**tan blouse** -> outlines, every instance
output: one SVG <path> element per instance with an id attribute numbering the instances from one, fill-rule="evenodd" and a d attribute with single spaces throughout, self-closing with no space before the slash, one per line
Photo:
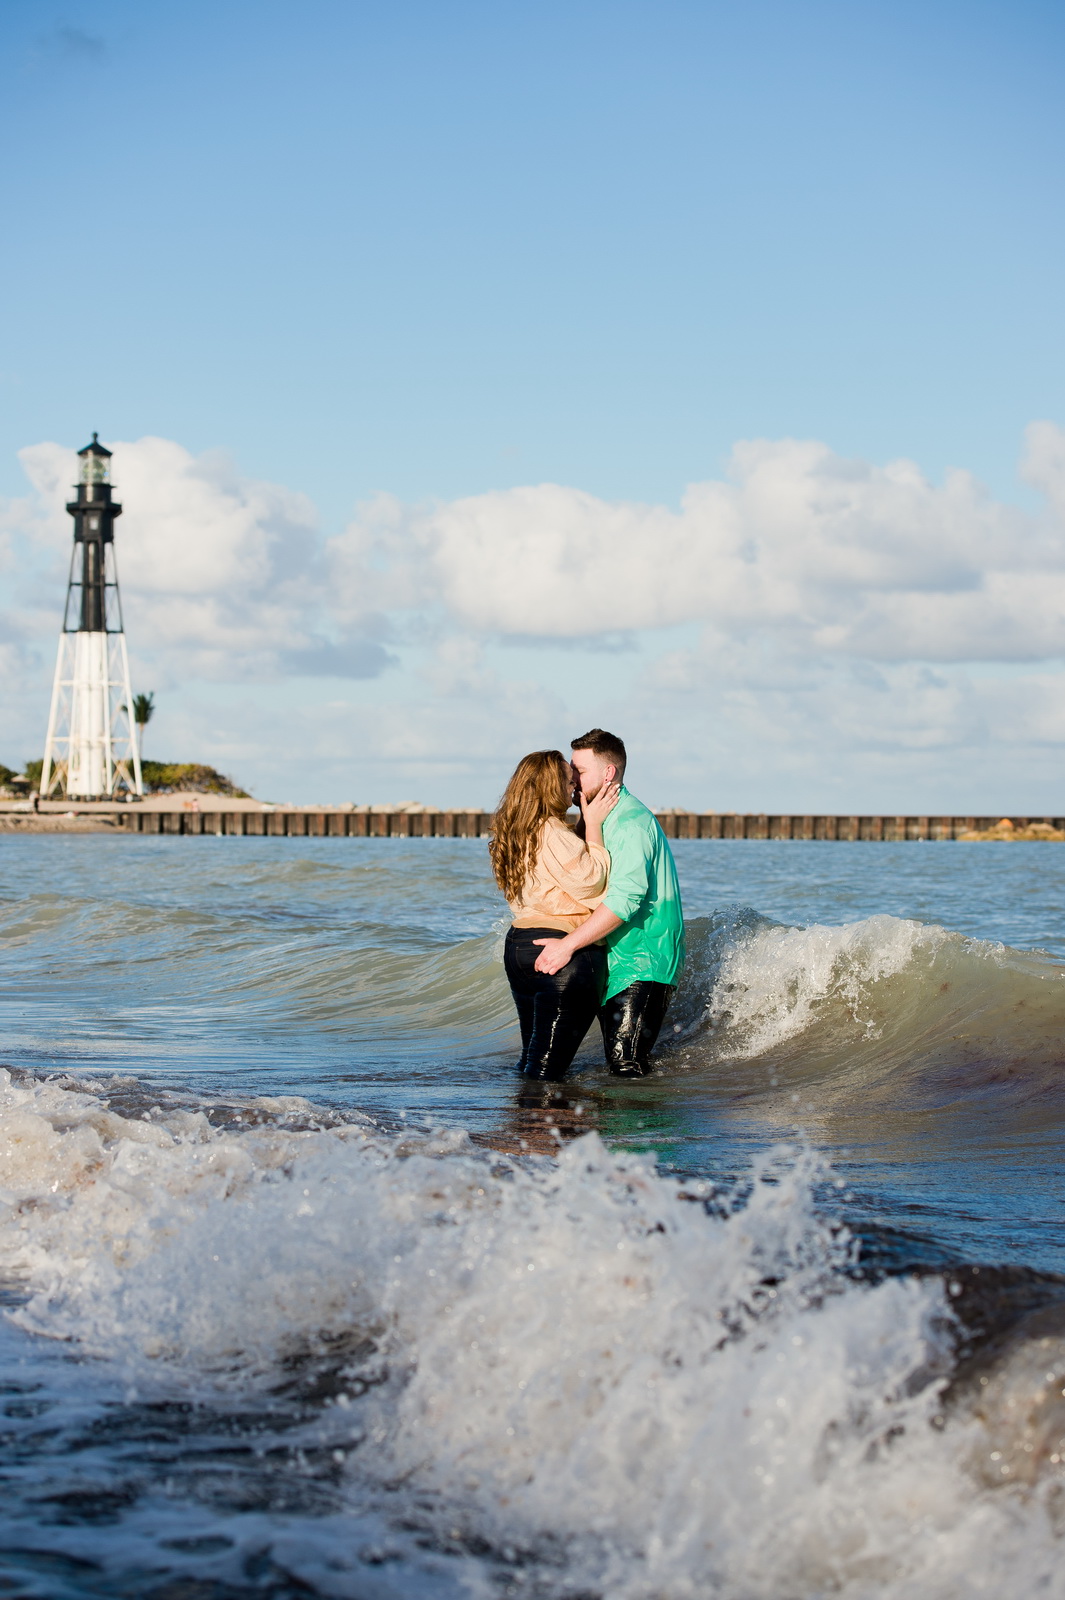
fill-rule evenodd
<path id="1" fill-rule="evenodd" d="M 559 819 L 549 818 L 543 825 L 539 846 L 519 898 L 509 902 L 515 927 L 547 927 L 568 933 L 580 926 L 601 903 L 606 889 L 610 863 L 609 854 L 603 846 L 587 844 Z"/>

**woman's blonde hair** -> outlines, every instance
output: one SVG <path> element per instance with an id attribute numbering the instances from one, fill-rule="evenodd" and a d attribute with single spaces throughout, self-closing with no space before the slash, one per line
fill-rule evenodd
<path id="1" fill-rule="evenodd" d="M 564 819 L 571 802 L 572 774 L 569 762 L 558 749 L 532 752 L 519 762 L 496 809 L 492 837 L 489 844 L 490 861 L 497 882 L 507 901 L 517 899 L 536 858 L 543 823 L 549 818 Z"/>

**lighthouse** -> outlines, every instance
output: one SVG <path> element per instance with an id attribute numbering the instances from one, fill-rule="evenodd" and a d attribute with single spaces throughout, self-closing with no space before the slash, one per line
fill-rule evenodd
<path id="1" fill-rule="evenodd" d="M 78 452 L 80 468 L 77 498 L 65 507 L 74 519 L 74 540 L 63 625 L 60 636 L 40 790 L 43 799 L 52 795 L 99 799 L 143 793 L 140 760 L 133 728 L 131 687 L 114 549 L 114 525 L 123 508 L 111 498 L 110 453 L 93 433 L 92 442 Z"/>

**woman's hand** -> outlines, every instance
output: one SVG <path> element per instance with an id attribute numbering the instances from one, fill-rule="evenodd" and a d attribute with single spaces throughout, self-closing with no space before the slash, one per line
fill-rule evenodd
<path id="1" fill-rule="evenodd" d="M 603 786 L 593 800 L 587 802 L 582 792 L 580 799 L 581 810 L 587 829 L 589 825 L 600 830 L 605 819 L 617 804 L 620 797 L 620 782 L 614 781 Z"/>

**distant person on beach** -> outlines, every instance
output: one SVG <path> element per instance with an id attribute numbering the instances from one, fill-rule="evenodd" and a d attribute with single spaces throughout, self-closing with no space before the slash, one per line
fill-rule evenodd
<path id="1" fill-rule="evenodd" d="M 563 938 L 545 942 L 535 964 L 538 974 L 559 976 L 590 947 L 606 943 L 607 977 L 599 1016 L 608 1068 L 615 1076 L 642 1077 L 650 1071 L 650 1055 L 659 1034 L 685 955 L 683 913 L 675 866 L 669 844 L 654 814 L 624 787 L 626 748 L 619 737 L 597 728 L 572 742 L 572 762 L 576 793 L 584 815 L 598 805 L 601 794 L 619 794 L 617 804 L 608 808 L 602 836 L 611 861 L 606 892 L 591 914 Z"/>
<path id="2" fill-rule="evenodd" d="M 518 1014 L 522 1043 L 520 1070 L 529 1080 L 560 1081 L 565 1075 L 600 1006 L 606 980 L 606 952 L 596 940 L 585 940 L 550 969 L 541 968 L 541 947 L 571 939 L 601 906 L 611 862 L 603 842 L 603 822 L 619 801 L 619 783 L 601 782 L 593 797 L 580 799 L 584 838 L 566 822 L 573 786 L 572 765 L 559 750 L 530 753 L 519 763 L 496 810 L 489 853 L 494 875 L 510 907 L 514 921 L 505 942 L 504 962 Z"/>

